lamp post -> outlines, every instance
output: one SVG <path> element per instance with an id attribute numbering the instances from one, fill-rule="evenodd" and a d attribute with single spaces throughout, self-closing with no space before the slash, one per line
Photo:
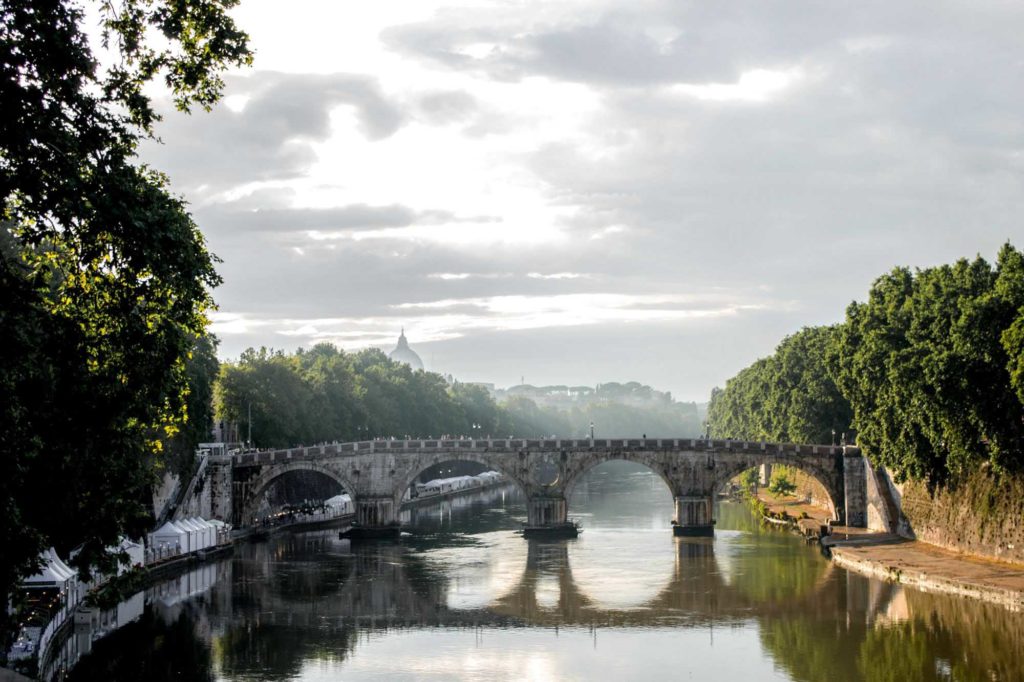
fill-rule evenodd
<path id="1" fill-rule="evenodd" d="M 252 447 L 252 428 L 251 403 L 251 399 L 248 403 L 248 409 L 247 424 L 248 428 L 247 443 L 247 449 Z"/>
<path id="2" fill-rule="evenodd" d="M 590 428 L 590 437 L 591 445 L 593 445 L 594 437 L 594 423 L 595 422 L 591 421 L 589 426 Z"/>

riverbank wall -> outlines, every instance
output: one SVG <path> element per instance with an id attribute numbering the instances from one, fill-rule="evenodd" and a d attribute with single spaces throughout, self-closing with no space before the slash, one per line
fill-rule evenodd
<path id="1" fill-rule="evenodd" d="M 1024 564 L 1024 476 L 1004 476 L 998 478 L 986 470 L 978 470 L 955 484 L 931 490 L 922 482 L 909 481 L 901 484 L 891 484 L 901 513 L 896 530 L 900 536 L 918 540 L 960 553 Z"/>
<path id="2" fill-rule="evenodd" d="M 888 470 L 868 467 L 869 498 L 873 494 L 878 503 L 870 505 L 877 514 L 866 533 L 847 535 L 846 539 L 828 538 L 824 541 L 837 565 L 867 575 L 911 586 L 922 591 L 948 593 L 994 603 L 1014 611 L 1024 611 L 1024 477 L 1007 475 L 998 478 L 985 468 L 975 471 L 953 484 L 931 489 L 923 482 L 910 481 L 898 484 Z"/>

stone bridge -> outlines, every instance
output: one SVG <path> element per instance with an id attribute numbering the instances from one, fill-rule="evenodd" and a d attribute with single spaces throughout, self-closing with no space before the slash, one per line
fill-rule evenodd
<path id="1" fill-rule="evenodd" d="M 263 494 L 274 481 L 291 471 L 315 471 L 337 482 L 353 499 L 357 522 L 368 528 L 396 525 L 403 495 L 427 467 L 451 461 L 471 461 L 506 475 L 526 496 L 529 525 L 554 525 L 567 522 L 569 496 L 583 474 L 601 463 L 620 460 L 642 464 L 661 476 L 674 497 L 676 534 L 709 536 L 713 531 L 713 501 L 715 493 L 737 474 L 756 466 L 781 464 L 797 468 L 818 480 L 827 492 L 834 522 L 863 528 L 867 519 L 866 465 L 859 448 L 703 439 L 598 439 L 552 440 L 506 439 L 468 440 L 384 440 L 334 444 L 210 457 L 212 516 L 239 526 L 252 523 Z"/>

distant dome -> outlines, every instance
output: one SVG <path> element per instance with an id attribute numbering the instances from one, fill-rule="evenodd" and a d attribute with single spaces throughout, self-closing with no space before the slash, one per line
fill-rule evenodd
<path id="1" fill-rule="evenodd" d="M 396 347 L 388 356 L 391 360 L 409 365 L 415 370 L 420 370 L 424 369 L 422 361 L 416 352 L 411 349 L 404 334 L 404 328 L 403 328 Z"/>

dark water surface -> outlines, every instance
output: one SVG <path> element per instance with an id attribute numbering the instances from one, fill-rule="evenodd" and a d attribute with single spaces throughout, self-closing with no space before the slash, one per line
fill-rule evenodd
<path id="1" fill-rule="evenodd" d="M 240 546 L 233 557 L 147 591 L 145 609 L 136 599 L 137 619 L 80 650 L 91 649 L 70 672 L 71 680 L 512 680 L 893 680 L 1024 680 L 1024 617 L 987 604 L 890 585 L 841 570 L 794 536 L 760 528 L 743 505 L 721 502 L 715 539 L 684 540 L 670 535 L 672 504 L 668 490 L 654 474 L 627 465 L 597 468 L 570 501 L 570 515 L 581 520 L 586 530 L 577 541 L 527 542 L 513 532 L 525 518 L 525 506 L 514 490 L 495 491 L 410 513 L 410 533 L 397 543 L 351 545 L 332 532 L 284 534 L 266 543 Z"/>

